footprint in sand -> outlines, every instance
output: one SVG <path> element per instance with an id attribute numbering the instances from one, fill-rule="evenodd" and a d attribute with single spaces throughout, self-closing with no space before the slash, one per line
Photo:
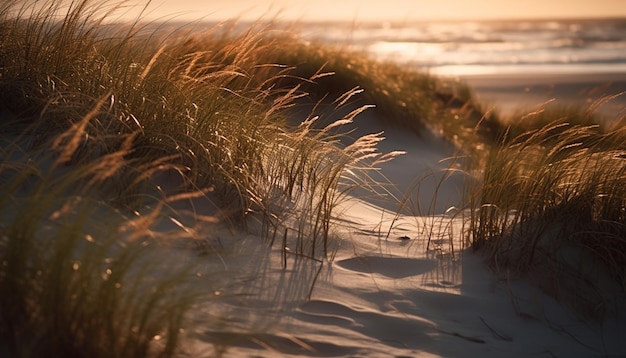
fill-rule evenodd
<path id="1" fill-rule="evenodd" d="M 341 260 L 335 263 L 338 266 L 353 271 L 383 275 L 387 277 L 396 279 L 414 276 L 425 273 L 434 269 L 437 267 L 437 261 L 430 259 L 407 258 L 401 257 L 362 256 Z"/>

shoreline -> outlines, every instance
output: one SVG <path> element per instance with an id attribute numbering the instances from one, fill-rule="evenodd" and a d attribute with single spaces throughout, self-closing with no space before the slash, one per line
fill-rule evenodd
<path id="1" fill-rule="evenodd" d="M 477 100 L 484 105 L 486 110 L 495 110 L 503 116 L 509 116 L 517 112 L 527 113 L 540 108 L 547 103 L 556 106 L 575 106 L 586 109 L 591 105 L 610 96 L 619 95 L 597 107 L 597 113 L 608 121 L 616 121 L 626 116 L 626 73 L 598 73 L 594 74 L 576 73 L 539 73 L 479 74 L 448 77 L 465 83 L 472 88 Z"/>

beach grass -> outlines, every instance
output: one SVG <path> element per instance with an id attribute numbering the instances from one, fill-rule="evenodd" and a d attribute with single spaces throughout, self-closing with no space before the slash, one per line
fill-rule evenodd
<path id="1" fill-rule="evenodd" d="M 358 98 L 361 103 L 376 105 L 375 109 L 387 123 L 421 134 L 426 130 L 432 130 L 467 150 L 473 149 L 471 143 L 482 142 L 493 142 L 502 127 L 496 113 L 485 113 L 478 102 L 474 99 L 468 86 L 461 82 L 449 79 L 439 78 L 419 69 L 404 66 L 388 61 L 377 61 L 367 54 L 340 46 L 321 42 L 306 41 L 284 35 L 278 37 L 284 46 L 280 46 L 267 54 L 272 62 L 286 63 L 294 67 L 293 74 L 298 78 L 313 79 L 301 85 L 317 100 L 331 93 L 335 97 L 347 92 L 357 90 L 362 92 Z M 292 78 L 286 78 L 285 82 L 289 83 Z"/>
<path id="2" fill-rule="evenodd" d="M 0 7 L 0 96 L 2 100 L 2 210 L 0 255 L 2 264 L 0 273 L 2 345 L 10 355 L 35 356 L 47 351 L 66 355 L 171 356 L 176 352 L 178 338 L 189 310 L 204 293 L 207 283 L 185 284 L 199 268 L 194 258 L 181 268 L 162 255 L 175 248 L 176 239 L 197 240 L 194 229 L 170 212 L 175 203 L 200 198 L 205 206 L 200 213 L 192 212 L 193 221 L 244 229 L 250 224 L 262 223 L 262 239 L 271 242 L 284 231 L 283 252 L 320 261 L 332 256 L 330 229 L 334 207 L 375 163 L 391 159 L 394 154 L 383 155 L 375 149 L 381 134 L 368 135 L 341 146 L 339 128 L 370 107 L 362 106 L 322 127 L 315 126 L 318 117 L 312 113 L 295 126 L 286 125 L 286 112 L 303 93 L 298 82 L 289 87 L 277 84 L 292 67 L 263 61 L 277 42 L 256 26 L 244 32 L 231 33 L 218 26 L 199 33 L 190 29 L 164 30 L 161 25 L 133 23 L 111 26 L 104 23 L 122 4 L 101 4 L 86 0 L 73 2 L 66 8 L 55 0 L 40 4 L 9 1 Z M 177 232 L 158 230 L 163 217 L 176 224 Z M 348 91 L 337 98 L 338 105 L 358 93 Z"/>
<path id="3" fill-rule="evenodd" d="M 420 133 L 430 129 L 458 146 L 460 154 L 474 159 L 467 171 L 475 177 L 467 199 L 471 214 L 468 232 L 472 246 L 486 251 L 495 267 L 528 270 L 541 255 L 559 266 L 568 260 L 554 258 L 571 246 L 603 263 L 617 281 L 626 286 L 624 237 L 626 197 L 624 190 L 624 127 L 600 127 L 589 113 L 567 109 L 520 115 L 521 121 L 507 121 L 482 110 L 468 87 L 327 44 L 306 42 L 266 24 L 252 24 L 242 30 L 224 23 L 209 28 L 173 27 L 166 22 L 109 24 L 125 4 L 75 0 L 68 9 L 53 0 L 38 4 L 11 0 L 0 6 L 0 104 L 2 139 L 0 177 L 0 261 L 0 347 L 13 356 L 37 356 L 46 351 L 66 355 L 175 356 L 190 311 L 201 300 L 207 300 L 207 273 L 198 285 L 200 263 L 192 253 L 179 251 L 179 240 L 199 241 L 195 225 L 259 231 L 264 242 L 281 246 L 281 252 L 316 261 L 332 260 L 334 209 L 354 188 L 380 185 L 369 178 L 368 173 L 400 153 L 380 153 L 377 148 L 383 134 L 371 134 L 349 141 L 342 129 L 365 110 L 376 110 L 395 125 Z M 173 207 L 201 198 L 204 207 L 192 209 L 190 224 Z M 324 102 L 349 111 L 337 117 L 314 111 Z M 292 110 L 304 102 L 313 111 L 294 121 Z M 173 232 L 158 229 L 163 217 L 176 225 Z M 175 263 L 183 254 L 185 265 Z"/>
<path id="4" fill-rule="evenodd" d="M 610 275 L 622 292 L 626 286 L 626 248 L 624 239 L 626 224 L 626 194 L 623 183 L 626 179 L 625 127 L 618 124 L 607 130 L 584 113 L 567 108 L 529 114 L 510 126 L 511 131 L 504 134 L 500 145 L 493 147 L 484 167 L 482 177 L 470 199 L 472 209 L 470 235 L 472 246 L 487 253 L 490 263 L 500 272 L 533 273 L 546 291 L 566 301 L 576 300 L 574 304 L 595 318 L 600 318 L 608 311 L 602 278 Z"/>
<path id="5" fill-rule="evenodd" d="M 189 311 L 201 297 L 207 299 L 207 289 L 211 285 L 195 275 L 203 273 L 196 257 L 174 251 L 166 234 L 156 235 L 150 229 L 152 218 L 159 213 L 158 207 L 142 217 L 126 214 L 102 198 L 103 192 L 95 189 L 110 179 L 118 168 L 128 165 L 122 158 L 128 152 L 124 146 L 96 160 L 68 167 L 62 160 L 64 154 L 70 156 L 71 145 L 62 146 L 60 154 L 54 152 L 55 143 L 44 143 L 40 150 L 23 151 L 29 138 L 19 137 L 10 141 L 3 137 L 0 171 L 2 183 L 0 206 L 3 215 L 0 222 L 0 332 L 3 338 L 0 345 L 3 355 L 26 357 L 53 355 L 74 356 L 171 356 L 178 351 L 177 344 Z M 51 141 L 76 134 L 69 130 Z"/>

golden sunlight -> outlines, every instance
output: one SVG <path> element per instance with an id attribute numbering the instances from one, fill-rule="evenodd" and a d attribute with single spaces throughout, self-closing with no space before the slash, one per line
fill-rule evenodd
<path id="1" fill-rule="evenodd" d="M 504 2 L 497 0 L 476 0 L 472 1 L 456 0 L 424 0 L 409 2 L 398 0 L 372 0 L 368 1 L 348 0 L 343 1 L 329 0 L 319 0 L 315 1 L 305 0 L 292 1 L 286 0 L 263 1 L 245 0 L 233 0 L 226 2 L 208 2 L 201 0 L 157 0 L 152 3 L 152 12 L 148 15 L 152 17 L 175 15 L 183 19 L 223 19 L 237 17 L 254 20 L 260 17 L 277 15 L 281 18 L 292 20 L 372 20 L 399 21 L 449 19 L 495 19 L 518 18 L 560 18 L 583 17 L 613 17 L 626 16 L 626 8 L 622 0 L 597 0 L 592 3 L 586 0 L 557 0 L 548 2 L 541 0 L 527 0 L 523 2 Z"/>

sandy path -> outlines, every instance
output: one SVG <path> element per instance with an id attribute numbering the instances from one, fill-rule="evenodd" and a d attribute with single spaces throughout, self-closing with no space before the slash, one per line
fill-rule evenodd
<path id="1" fill-rule="evenodd" d="M 232 357 L 481 357 L 584 357 L 614 355 L 626 356 L 626 348 L 621 337 L 626 337 L 626 320 L 620 315 L 610 316 L 601 324 L 587 320 L 523 280 L 498 277 L 486 267 L 480 256 L 468 250 L 459 251 L 463 219 L 440 213 L 428 216 L 411 214 L 395 216 L 392 207 L 368 197 L 354 197 L 336 209 L 343 217 L 333 235 L 340 239 L 334 262 L 323 263 L 318 275 L 313 275 L 318 263 L 289 256 L 287 268 L 282 269 L 279 252 L 267 257 L 266 269 L 254 273 L 260 251 L 243 252 L 232 259 L 238 262 L 246 262 L 250 268 L 248 281 L 255 286 L 240 302 L 226 297 L 223 308 L 228 307 L 227 323 L 221 326 L 210 319 L 196 337 L 193 347 L 203 352 L 212 352 L 214 342 L 230 342 L 223 356 Z M 450 156 L 449 148 L 434 136 L 421 138 L 383 125 L 375 116 L 365 116 L 355 121 L 359 130 L 368 133 L 386 130 L 385 150 L 407 150 L 406 155 L 382 168 L 382 174 L 393 183 L 400 183 L 398 191 L 413 187 L 405 182 L 423 173 L 441 172 L 441 160 Z M 424 183 L 421 196 L 415 201 L 432 202 L 434 196 L 458 191 L 463 181 L 454 178 L 438 189 L 430 183 Z M 455 193 L 438 211 L 459 198 Z M 314 289 L 309 292 L 306 287 L 315 281 Z M 224 267 L 243 267 L 238 264 L 229 264 Z"/>

